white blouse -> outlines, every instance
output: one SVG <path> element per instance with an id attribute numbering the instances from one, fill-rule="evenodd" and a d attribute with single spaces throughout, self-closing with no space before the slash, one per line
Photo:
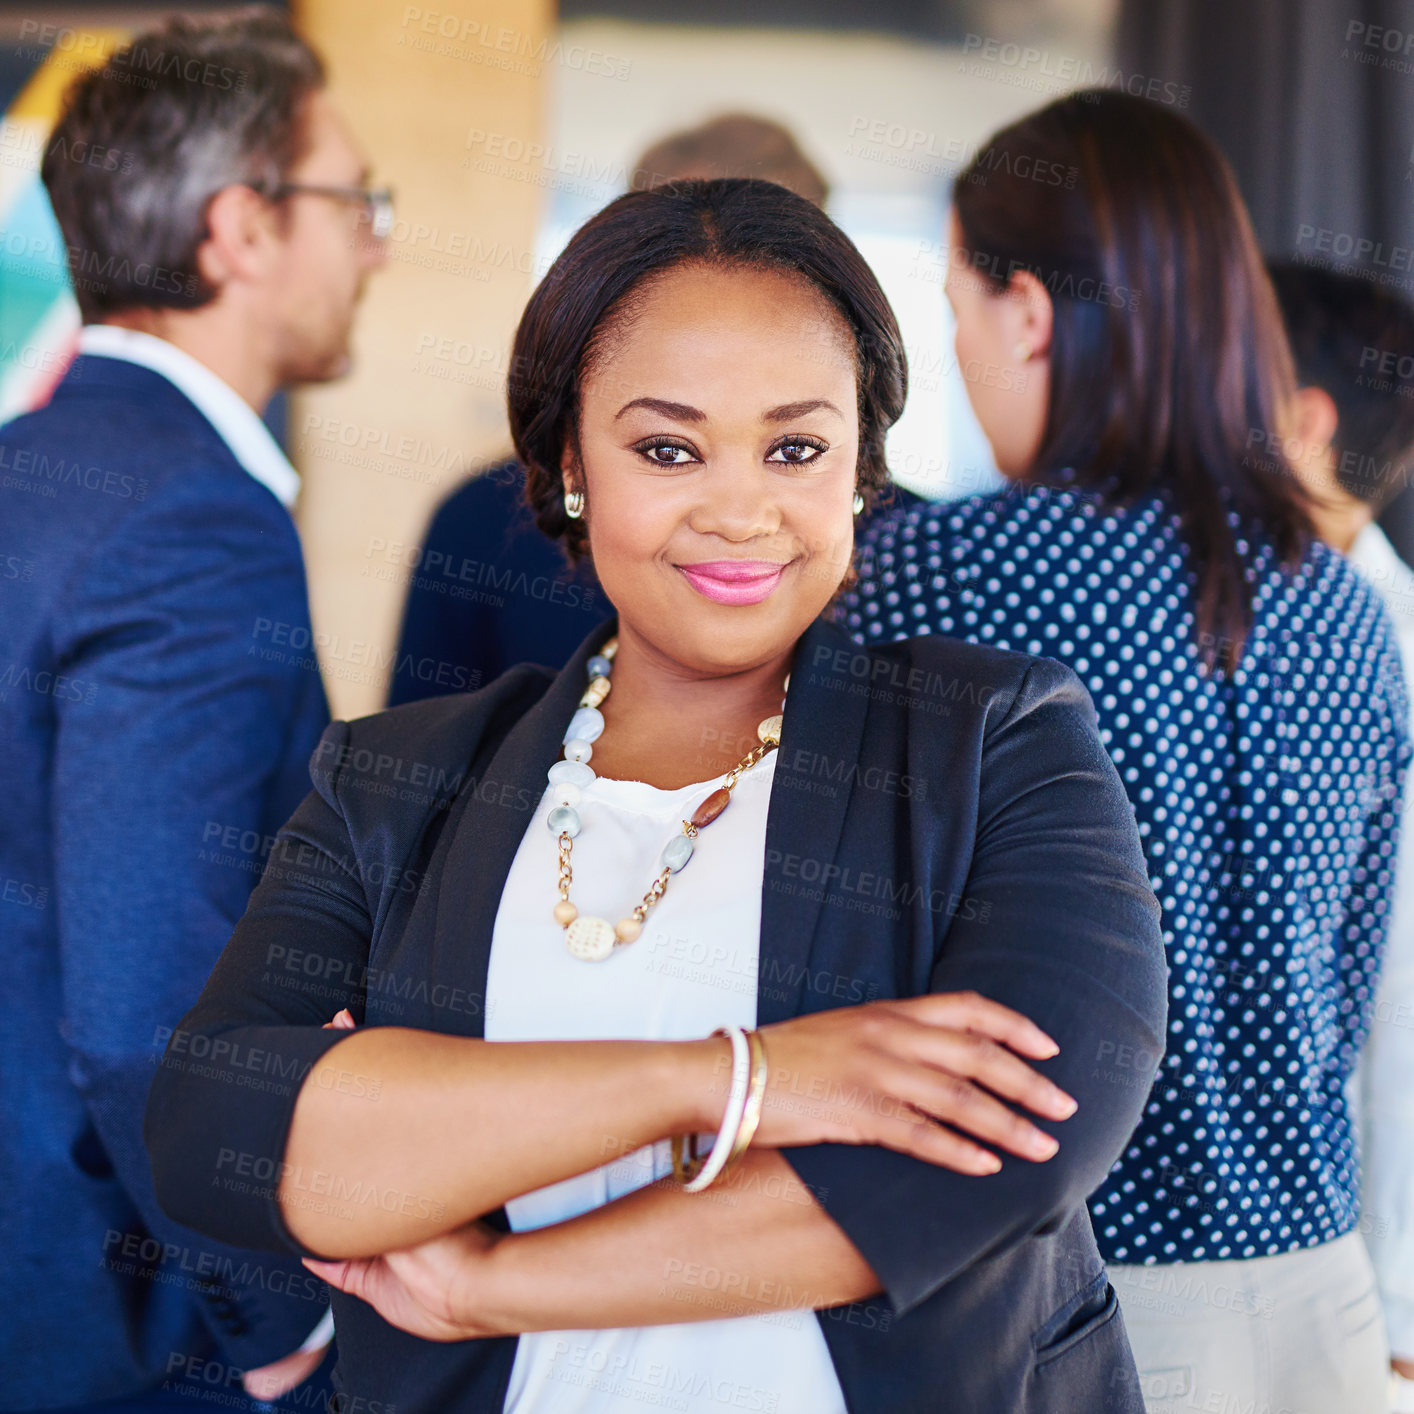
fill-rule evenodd
<path id="1" fill-rule="evenodd" d="M 754 1026 L 767 808 L 776 752 L 740 777 L 727 811 L 698 836 L 694 855 L 648 915 L 640 938 L 598 963 L 573 958 L 551 913 L 557 899 L 558 851 L 545 819 L 552 804 L 548 787 L 517 851 L 499 904 L 489 964 L 485 1033 L 487 1040 L 695 1039 L 723 1025 Z M 809 1309 L 641 1328 L 539 1332 L 520 1336 L 503 1414 L 600 1414 L 657 1407 L 687 1414 L 719 1414 L 726 1408 L 775 1414 L 845 1414 L 845 1402 L 817 1317 Z M 595 777 L 578 806 L 584 826 L 574 841 L 572 899 L 581 911 L 615 921 L 632 911 L 654 878 L 661 848 L 721 778 L 675 790 Z M 670 1144 L 665 1140 L 591 1171 L 512 1200 L 506 1206 L 512 1230 L 523 1231 L 566 1220 L 671 1174 Z M 687 1286 L 710 1310 L 723 1274 L 704 1268 L 700 1286 Z M 716 1202 L 711 1189 L 695 1201 Z"/>

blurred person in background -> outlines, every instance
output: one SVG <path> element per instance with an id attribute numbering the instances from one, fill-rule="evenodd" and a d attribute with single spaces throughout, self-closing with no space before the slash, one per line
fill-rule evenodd
<path id="1" fill-rule="evenodd" d="M 1319 537 L 1342 551 L 1378 591 L 1391 616 L 1400 646 L 1406 690 L 1414 683 L 1414 576 L 1375 519 L 1407 487 L 1414 462 L 1414 307 L 1392 291 L 1370 279 L 1286 261 L 1270 269 L 1293 354 L 1298 384 L 1288 458 L 1309 491 L 1312 517 Z M 1399 1407 L 1414 1407 L 1414 823 L 1406 790 L 1393 911 L 1363 1062 L 1359 1095 L 1363 1153 L 1363 1231 L 1379 1281 L 1394 1373 L 1404 1382 L 1399 1389 Z"/>
<path id="2" fill-rule="evenodd" d="M 364 158 L 324 93 L 321 62 L 276 12 L 260 8 L 217 20 L 174 19 L 138 37 L 72 85 L 41 170 L 63 236 L 83 321 L 78 357 L 46 406 L 0 428 L 0 525 L 22 571 L 0 583 L 0 737 L 9 783 L 0 841 L 9 1020 L 0 1037 L 0 1170 L 4 1177 L 0 1406 L 30 1410 L 120 1400 L 124 1410 L 191 1400 L 207 1408 L 215 1370 L 224 1402 L 280 1394 L 318 1367 L 330 1337 L 324 1290 L 298 1265 L 225 1248 L 175 1224 L 157 1206 L 140 1130 L 146 1096 L 161 1047 L 199 991 L 245 905 L 276 829 L 307 789 L 306 762 L 329 716 L 312 647 L 301 549 L 289 511 L 299 480 L 259 415 L 277 388 L 343 375 L 356 303 L 380 249 L 357 236 L 370 204 Z M 122 155 L 113 166 L 81 160 L 95 151 Z"/>
<path id="3" fill-rule="evenodd" d="M 1167 1049 L 1136 1134 L 1089 1204 L 1099 1244 L 1118 1290 L 1150 1409 L 1251 1407 L 1342 1414 L 1383 1408 L 1389 1358 L 1371 1264 L 1360 1237 L 1359 1143 L 1346 1092 L 1366 1038 L 1389 914 L 1399 797 L 1409 752 L 1408 711 L 1394 633 L 1374 591 L 1313 533 L 1310 504 L 1288 465 L 1251 447 L 1279 443 L 1295 380 L 1275 300 L 1230 170 L 1212 143 L 1178 113 L 1114 90 L 1069 95 L 996 134 L 955 185 L 947 284 L 970 397 L 1013 489 L 881 520 L 866 541 L 846 622 L 867 643 L 933 632 L 1060 659 L 1086 682 L 1137 819 L 1163 918 L 1170 973 Z M 1116 1087 L 1137 1083 L 1130 1058 L 1102 1045 L 1091 1059 Z"/>
<path id="4" fill-rule="evenodd" d="M 411 575 L 389 699 L 391 705 L 458 690 L 463 682 L 487 683 L 518 662 L 529 661 L 562 668 L 589 628 L 611 614 L 588 563 L 571 569 L 560 549 L 540 533 L 524 497 L 524 469 L 513 459 L 488 467 L 451 493 L 435 512 Z M 787 129 L 770 119 L 734 112 L 658 141 L 640 157 L 629 182 L 633 189 L 648 189 L 673 180 L 748 176 L 778 183 L 823 209 L 829 186 Z M 894 486 L 890 505 L 912 504 L 920 498 Z"/>
<path id="5" fill-rule="evenodd" d="M 1293 354 L 1297 384 L 1287 458 L 1307 489 L 1312 519 L 1319 537 L 1342 552 L 1380 590 L 1406 655 L 1414 654 L 1414 571 L 1401 559 L 1376 519 L 1409 485 L 1414 463 L 1414 305 L 1375 281 L 1296 262 L 1278 262 L 1268 267 Z"/>
<path id="6" fill-rule="evenodd" d="M 809 159 L 790 130 L 778 122 L 757 115 L 739 112 L 723 114 L 696 127 L 663 137 L 641 155 L 629 183 L 635 190 L 655 187 L 669 181 L 729 177 L 747 177 L 776 182 L 824 210 L 830 197 L 827 179 Z"/>

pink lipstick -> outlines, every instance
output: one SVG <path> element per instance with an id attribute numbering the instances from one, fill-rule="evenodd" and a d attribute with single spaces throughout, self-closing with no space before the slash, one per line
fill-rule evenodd
<path id="1" fill-rule="evenodd" d="M 694 589 L 715 602 L 734 606 L 761 603 L 774 591 L 786 567 L 785 563 L 769 561 L 723 560 L 676 566 Z"/>

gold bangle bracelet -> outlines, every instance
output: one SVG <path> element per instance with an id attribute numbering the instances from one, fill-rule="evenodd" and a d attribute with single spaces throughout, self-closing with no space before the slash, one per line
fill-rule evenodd
<path id="1" fill-rule="evenodd" d="M 750 1033 L 745 1027 L 721 1027 L 712 1033 L 713 1037 L 721 1036 L 729 1041 L 733 1059 L 732 1079 L 725 1111 L 710 1152 L 699 1157 L 698 1148 L 699 1136 L 695 1131 L 689 1136 L 674 1135 L 671 1142 L 673 1176 L 690 1192 L 703 1191 L 720 1177 L 736 1147 L 750 1095 L 756 1060 Z"/>
<path id="2" fill-rule="evenodd" d="M 746 1031 L 752 1065 L 750 1081 L 742 1118 L 729 1157 L 721 1173 L 726 1174 L 738 1163 L 749 1147 L 758 1129 L 763 1107 L 764 1095 L 769 1073 L 764 1044 L 759 1032 L 753 1028 Z"/>
<path id="3" fill-rule="evenodd" d="M 686 1138 L 681 1135 L 673 1136 L 671 1142 L 673 1173 L 679 1183 L 685 1184 L 694 1178 L 706 1162 L 706 1156 L 699 1157 L 697 1153 L 697 1136 L 694 1134 Z M 691 1148 L 690 1160 L 685 1160 L 684 1153 L 689 1137 Z"/>

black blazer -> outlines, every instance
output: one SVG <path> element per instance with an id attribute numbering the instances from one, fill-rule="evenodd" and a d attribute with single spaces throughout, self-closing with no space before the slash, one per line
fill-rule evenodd
<path id="1" fill-rule="evenodd" d="M 781 1151 L 880 1276 L 886 1296 L 817 1313 L 853 1414 L 1143 1411 L 1135 1367 L 1084 1206 L 1135 1128 L 1163 1045 L 1167 994 L 1159 921 L 1130 807 L 1079 680 L 1057 663 L 938 637 L 864 649 L 823 619 L 797 645 L 767 820 L 757 1021 L 761 1024 L 871 998 L 974 989 L 1028 1014 L 1057 1040 L 1061 1054 L 1039 1067 L 1080 1102 L 1069 1122 L 1040 1122 L 1061 1140 L 1060 1154 L 1042 1165 L 1006 1156 L 999 1174 L 965 1177 L 879 1147 L 824 1144 Z M 503 884 L 585 681 L 585 663 L 614 627 L 597 627 L 560 674 L 525 665 L 473 695 L 430 700 L 330 728 L 312 760 L 315 789 L 283 830 L 245 917 L 159 1068 L 149 1103 L 146 1132 L 161 1203 L 179 1220 L 240 1245 L 299 1252 L 273 1197 L 299 1079 L 342 1035 L 318 1028 L 345 1004 L 358 1021 L 480 1037 L 492 926 Z M 408 1414 L 499 1411 L 513 1359 L 515 1338 L 432 1344 L 393 1329 L 360 1301 L 333 1293 L 340 1356 L 334 1382 L 351 1396 Z M 330 1191 L 338 1176 L 299 1175 L 311 1202 L 386 1201 L 386 1196 Z"/>

